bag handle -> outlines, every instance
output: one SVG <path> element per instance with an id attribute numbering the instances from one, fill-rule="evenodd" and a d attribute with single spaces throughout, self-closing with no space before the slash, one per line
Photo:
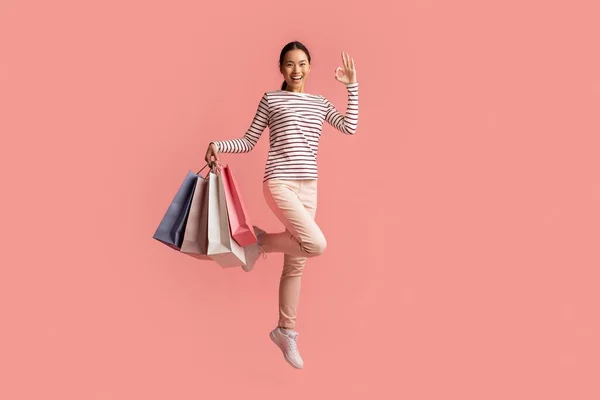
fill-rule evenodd
<path id="1" fill-rule="evenodd" d="M 205 164 L 203 168 L 202 166 L 202 169 L 197 172 L 196 175 L 199 175 L 207 166 L 208 168 L 208 164 L 206 164 L 206 166 Z"/>
<path id="2" fill-rule="evenodd" d="M 209 164 L 206 164 L 195 174 L 202 177 L 201 172 L 205 170 L 208 166 L 209 168 Z M 209 176 L 208 172 L 203 178 L 204 179 L 208 179 L 208 174 Z M 210 166 L 211 170 L 212 171 L 214 167 Z"/>
<path id="3" fill-rule="evenodd" d="M 218 163 L 212 160 L 210 164 L 205 164 L 203 168 L 196 173 L 196 175 L 200 175 L 201 172 L 208 167 L 210 167 L 210 172 L 214 173 L 215 174 L 220 174 L 221 172 L 222 166 Z M 207 173 L 204 179 L 208 179 L 208 175 Z"/>
<path id="4" fill-rule="evenodd" d="M 219 162 L 215 161 L 211 161 L 211 163 L 206 165 L 209 166 L 210 166 L 210 171 L 213 173 L 218 175 L 219 174 L 222 172 L 223 167 Z"/>

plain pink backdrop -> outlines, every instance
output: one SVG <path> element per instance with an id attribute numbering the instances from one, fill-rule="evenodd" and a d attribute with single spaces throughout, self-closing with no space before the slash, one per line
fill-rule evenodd
<path id="1" fill-rule="evenodd" d="M 299 1 L 194 2 L 190 1 L 1 1 L 0 6 L 0 96 L 2 239 L 0 302 L 0 399 L 84 399 L 190 399 L 591 399 L 600 399 L 599 243 L 600 239 L 600 74 L 598 7 L 597 1 Z M 305 370 L 290 368 L 267 337 L 277 320 L 277 286 L 283 257 L 273 254 L 250 274 L 183 256 L 154 241 L 151 236 L 187 171 L 199 169 L 209 140 L 241 137 L 249 125 L 263 92 L 280 87 L 277 59 L 282 45 L 299 39 L 313 51 L 313 70 L 306 90 L 326 95 L 343 112 L 346 104 L 346 89 L 332 78 L 343 50 L 355 57 L 360 88 L 360 119 L 358 135 L 349 138 L 326 125 L 321 145 L 318 220 L 330 243 L 323 257 L 308 261 L 297 322 Z M 272 231 L 281 227 L 263 201 L 261 183 L 268 143 L 267 131 L 250 154 L 222 156 L 234 172 L 253 220 Z"/>

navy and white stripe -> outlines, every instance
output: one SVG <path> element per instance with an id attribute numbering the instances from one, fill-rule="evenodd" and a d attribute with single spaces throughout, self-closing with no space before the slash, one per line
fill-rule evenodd
<path id="1" fill-rule="evenodd" d="M 268 126 L 270 135 L 270 148 L 265 169 L 264 181 L 271 179 L 318 179 L 317 162 L 318 147 L 324 121 L 343 133 L 350 135 L 356 133 L 358 122 L 358 83 L 347 84 L 348 100 L 346 115 L 342 115 L 324 96 L 292 92 L 282 90 L 266 92 L 260 100 L 257 111 L 250 127 L 242 138 L 213 142 L 220 153 L 242 153 L 251 151 L 258 141 L 261 135 Z"/>

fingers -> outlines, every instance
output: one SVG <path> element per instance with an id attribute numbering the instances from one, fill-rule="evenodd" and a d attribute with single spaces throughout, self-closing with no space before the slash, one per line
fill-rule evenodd
<path id="1" fill-rule="evenodd" d="M 336 80 L 341 81 L 339 82 L 347 83 L 348 79 L 354 76 L 355 67 L 354 60 L 348 53 L 342 51 L 341 54 L 342 59 L 343 67 L 339 67 L 336 69 L 335 76 Z M 338 70 L 342 70 L 343 77 L 338 76 Z"/>
<path id="2" fill-rule="evenodd" d="M 344 52 L 342 52 L 342 61 L 345 69 L 348 70 L 353 70 L 355 69 L 355 65 L 354 60 L 348 53 Z"/>
<path id="3" fill-rule="evenodd" d="M 337 67 L 335 71 L 335 79 L 339 81 L 341 79 L 338 75 L 338 71 L 342 70 L 343 73 L 343 68 L 341 67 Z"/>
<path id="4" fill-rule="evenodd" d="M 342 61 L 345 68 L 346 69 L 350 68 L 349 67 L 348 62 L 348 55 L 344 52 L 342 50 Z"/>
<path id="5" fill-rule="evenodd" d="M 217 174 L 221 173 L 222 169 L 222 165 L 217 161 L 215 161 L 210 164 L 210 167 L 213 172 L 213 173 Z"/>
<path id="6" fill-rule="evenodd" d="M 214 148 L 214 147 L 209 145 L 209 148 L 206 153 L 205 160 L 208 165 L 212 168 L 213 164 L 217 163 L 219 162 L 219 158 L 218 153 Z"/>

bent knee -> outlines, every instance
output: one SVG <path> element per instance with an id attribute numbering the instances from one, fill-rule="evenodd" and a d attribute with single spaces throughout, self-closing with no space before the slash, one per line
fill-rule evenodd
<path id="1" fill-rule="evenodd" d="M 307 257 L 315 257 L 323 254 L 327 246 L 327 242 L 324 236 L 320 234 L 320 236 L 315 238 L 309 243 L 304 246 L 304 250 L 306 253 Z"/>

